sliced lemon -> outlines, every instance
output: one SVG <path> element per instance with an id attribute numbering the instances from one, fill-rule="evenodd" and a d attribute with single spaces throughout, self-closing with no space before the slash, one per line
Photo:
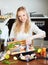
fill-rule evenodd
<path id="1" fill-rule="evenodd" d="M 39 48 L 37 52 L 40 53 L 41 53 L 41 48 Z"/>
<path id="2" fill-rule="evenodd" d="M 7 53 L 5 56 L 5 59 L 9 59 L 10 57 L 9 53 L 8 55 Z"/>

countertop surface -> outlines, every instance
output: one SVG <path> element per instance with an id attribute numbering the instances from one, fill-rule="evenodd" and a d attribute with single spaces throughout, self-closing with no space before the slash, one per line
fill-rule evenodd
<path id="1" fill-rule="evenodd" d="M 11 59 L 14 57 L 12 57 L 8 60 L 11 62 L 16 62 L 9 65 L 33 65 L 31 64 L 36 65 L 48 65 L 48 60 L 43 59 L 39 59 L 33 60 L 28 62 L 19 60 L 15 60 Z M 1 62 L 0 63 L 0 64 L 1 65 L 6 65 Z"/>

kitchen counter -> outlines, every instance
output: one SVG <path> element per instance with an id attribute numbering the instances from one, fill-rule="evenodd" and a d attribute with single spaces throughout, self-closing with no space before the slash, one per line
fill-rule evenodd
<path id="1" fill-rule="evenodd" d="M 48 65 L 48 60 L 42 59 L 38 59 L 27 62 L 26 61 L 16 60 L 17 61 L 13 60 L 13 56 L 12 55 L 10 59 L 9 60 L 9 61 L 14 62 L 14 61 L 16 62 L 10 65 L 33 65 L 31 64 L 36 65 Z M 1 65 L 6 65 L 1 62 L 0 63 L 0 64 Z"/>
<path id="2" fill-rule="evenodd" d="M 45 21 L 43 20 L 48 20 L 48 17 L 44 16 L 46 17 L 30 17 L 31 20 L 36 21 L 43 21 L 41 20 Z"/>

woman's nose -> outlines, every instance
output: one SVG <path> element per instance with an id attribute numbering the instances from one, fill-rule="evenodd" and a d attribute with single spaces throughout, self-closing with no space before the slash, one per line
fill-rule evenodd
<path id="1" fill-rule="evenodd" d="M 23 16 L 20 18 L 23 19 Z"/>

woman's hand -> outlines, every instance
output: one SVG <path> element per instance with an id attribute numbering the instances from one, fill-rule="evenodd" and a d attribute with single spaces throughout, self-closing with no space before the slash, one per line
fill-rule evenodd
<path id="1" fill-rule="evenodd" d="M 29 45 L 31 44 L 32 40 L 31 38 L 27 38 L 26 40 L 26 44 Z"/>

